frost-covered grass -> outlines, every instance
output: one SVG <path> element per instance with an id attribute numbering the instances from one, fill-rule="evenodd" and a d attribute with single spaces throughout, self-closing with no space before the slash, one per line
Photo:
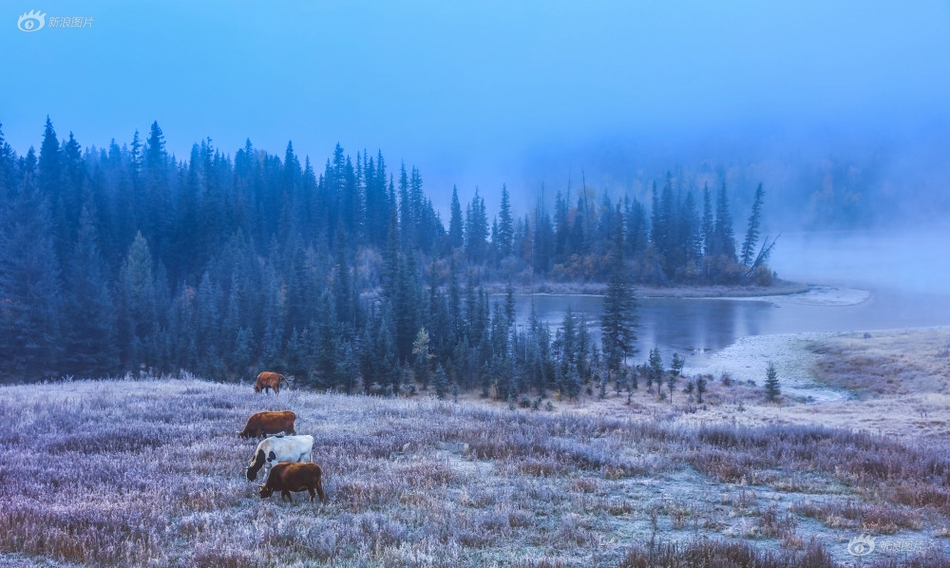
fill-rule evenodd
<path id="1" fill-rule="evenodd" d="M 250 387 L 186 380 L 74 382 L 0 388 L 0 567 L 17 563 L 156 566 L 572 566 L 635 566 L 682 549 L 787 560 L 778 567 L 805 557 L 844 562 L 846 541 L 861 532 L 882 535 L 913 534 L 943 548 L 950 523 L 950 466 L 945 446 L 914 446 L 869 434 L 801 426 L 759 428 L 725 425 L 674 427 L 657 420 L 632 421 L 580 413 L 517 410 L 416 399 L 386 399 L 283 391 L 279 396 L 255 394 Z M 253 411 L 284 409 L 298 413 L 297 433 L 314 435 L 314 458 L 323 468 L 328 504 L 311 504 L 304 492 L 291 505 L 274 498 L 262 501 L 242 475 L 257 442 L 240 440 L 236 435 Z"/>

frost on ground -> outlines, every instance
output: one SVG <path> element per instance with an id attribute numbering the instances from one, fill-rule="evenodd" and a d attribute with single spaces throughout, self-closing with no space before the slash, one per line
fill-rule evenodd
<path id="1" fill-rule="evenodd" d="M 787 559 L 797 559 L 816 543 L 832 560 L 820 566 L 851 565 L 846 543 L 860 533 L 900 542 L 925 542 L 929 552 L 950 553 L 950 463 L 947 438 L 932 438 L 928 444 L 837 428 L 799 425 L 794 417 L 745 425 L 736 415 L 782 416 L 794 408 L 821 409 L 825 403 L 766 404 L 752 385 L 712 383 L 706 404 L 690 403 L 684 392 L 662 402 L 642 386 L 626 405 L 626 394 L 553 401 L 553 411 L 517 409 L 488 401 L 439 402 L 430 398 L 392 399 L 290 391 L 277 396 L 254 394 L 249 385 L 225 385 L 192 380 L 74 382 L 0 387 L 0 565 L 257 566 L 618 566 L 652 543 L 737 543 Z M 298 413 L 297 431 L 315 436 L 314 457 L 324 470 L 328 504 L 312 504 L 298 493 L 294 503 L 260 499 L 242 474 L 256 443 L 236 437 L 249 413 L 288 408 Z M 882 552 L 876 559 L 904 561 L 909 556 Z M 901 378 L 904 389 L 919 377 L 909 373 Z"/>
<path id="2" fill-rule="evenodd" d="M 781 379 L 782 390 L 785 395 L 801 402 L 833 402 L 846 400 L 851 397 L 847 392 L 826 386 L 815 379 L 815 368 L 821 356 L 807 349 L 809 342 L 834 335 L 830 333 L 798 333 L 741 337 L 732 345 L 708 357 L 702 366 L 686 367 L 686 372 L 692 374 L 710 374 L 717 378 L 727 374 L 735 380 L 742 382 L 752 381 L 761 384 L 769 361 L 774 364 Z"/>
<path id="3" fill-rule="evenodd" d="M 780 296 L 774 296 L 769 299 L 779 305 L 804 305 L 827 306 L 845 306 L 861 304 L 871 298 L 871 292 L 864 290 L 822 286 L 810 286 L 808 290 L 802 293 Z"/>
<path id="4" fill-rule="evenodd" d="M 689 374 L 709 374 L 718 380 L 727 375 L 736 386 L 716 393 L 721 405 L 712 406 L 702 419 L 735 421 L 749 425 L 774 424 L 807 424 L 860 430 L 896 436 L 909 440 L 937 438 L 950 440 L 950 338 L 950 328 L 836 333 L 805 333 L 745 337 L 697 365 L 686 369 Z M 766 366 L 770 360 L 777 368 L 783 396 L 778 404 L 767 404 L 761 398 Z M 688 422 L 696 420 L 694 415 L 682 417 Z"/>

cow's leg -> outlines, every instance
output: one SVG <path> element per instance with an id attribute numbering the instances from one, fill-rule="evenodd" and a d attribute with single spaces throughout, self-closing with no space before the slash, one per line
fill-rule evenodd
<path id="1" fill-rule="evenodd" d="M 322 486 L 322 482 L 321 478 L 317 478 L 315 486 L 320 499 L 321 503 L 326 503 L 325 494 Z"/>
<path id="2" fill-rule="evenodd" d="M 282 493 L 282 500 L 286 497 L 287 500 L 292 503 L 293 501 L 291 493 L 287 490 L 283 490 Z"/>
<path id="3" fill-rule="evenodd" d="M 310 499 L 311 503 L 313 503 L 315 499 L 315 492 L 313 487 L 308 487 L 307 489 L 310 495 Z"/>

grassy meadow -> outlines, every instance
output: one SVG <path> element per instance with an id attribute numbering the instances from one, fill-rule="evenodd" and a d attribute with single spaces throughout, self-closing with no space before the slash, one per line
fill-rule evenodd
<path id="1" fill-rule="evenodd" d="M 452 566 L 558 567 L 563 566 L 814 566 L 950 566 L 950 462 L 947 438 L 915 439 L 803 424 L 748 424 L 701 418 L 726 409 L 737 387 L 712 386 L 707 407 L 656 401 L 640 390 L 626 416 L 617 411 L 626 395 L 579 404 L 553 401 L 553 410 L 530 410 L 481 401 L 441 402 L 423 395 L 408 399 L 345 396 L 290 390 L 275 396 L 254 393 L 250 386 L 167 378 L 146 380 L 81 381 L 0 387 L 0 566 Z M 263 501 L 242 474 L 257 442 L 236 437 L 252 412 L 283 409 L 297 412 L 297 433 L 314 435 L 314 460 L 322 465 L 328 504 L 311 504 L 305 491 L 286 504 L 277 495 Z M 847 552 L 849 540 L 864 533 L 877 539 L 878 552 L 860 559 Z M 765 405 L 758 393 L 748 395 L 749 412 L 777 412 L 803 405 Z"/>

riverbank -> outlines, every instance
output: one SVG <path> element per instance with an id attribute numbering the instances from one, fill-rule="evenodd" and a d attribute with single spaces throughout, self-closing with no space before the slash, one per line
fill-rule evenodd
<path id="1" fill-rule="evenodd" d="M 813 287 L 807 284 L 780 280 L 775 280 L 771 286 L 672 286 L 668 287 L 634 286 L 635 293 L 639 298 L 752 298 L 794 295 L 808 292 Z M 522 295 L 541 294 L 554 295 L 590 295 L 601 296 L 607 293 L 607 283 L 552 282 L 514 286 L 515 293 Z M 506 283 L 496 282 L 483 285 L 489 294 L 504 294 L 506 290 Z"/>
<path id="2" fill-rule="evenodd" d="M 631 417 L 651 415 L 665 422 L 684 425 L 727 424 L 748 426 L 789 425 L 824 426 L 891 436 L 910 442 L 928 439 L 950 440 L 950 327 L 847 332 L 818 332 L 749 336 L 741 338 L 732 345 L 706 357 L 690 357 L 671 401 L 648 391 L 642 381 L 628 404 L 626 393 L 609 392 L 606 398 L 586 397 L 578 403 L 564 402 L 556 406 L 557 410 Z M 764 384 L 768 362 L 773 362 L 778 373 L 781 393 L 776 403 L 765 400 Z M 701 376 L 705 377 L 709 386 L 702 405 L 693 396 L 682 392 L 683 386 Z"/>

